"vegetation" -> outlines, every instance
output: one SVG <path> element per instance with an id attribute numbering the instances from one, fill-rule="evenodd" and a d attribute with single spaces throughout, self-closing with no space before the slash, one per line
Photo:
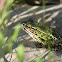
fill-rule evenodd
<path id="1" fill-rule="evenodd" d="M 7 28 L 9 28 L 6 26 L 6 24 L 3 23 L 7 20 L 8 20 L 8 16 L 7 16 L 8 14 L 7 14 L 7 11 L 9 11 L 10 8 L 11 8 L 12 4 L 14 2 L 14 0 L 6 0 L 4 4 L 4 6 L 0 12 L 0 53 L 1 55 L 0 55 L 0 58 L 4 57 L 6 53 L 14 53 L 12 51 L 13 42 L 17 37 L 18 36 L 18 33 L 20 28 L 20 24 L 18 24 L 13 28 L 12 33 L 10 35 L 7 40 L 5 40 L 6 36 L 5 34 L 7 34 Z M 23 58 L 23 54 L 22 54 L 24 50 L 23 50 L 24 46 L 21 44 L 19 46 L 17 51 L 17 57 L 19 58 L 20 62 L 23 62 L 23 59 L 22 58 Z M 20 50 L 20 48 L 22 49 Z M 8 21 L 7 22 L 8 23 Z M 4 0 L 3 0 L 4 1 Z M 21 51 L 21 52 L 20 51 Z M 22 57 L 22 58 L 21 58 Z M 21 58 L 21 59 L 20 58 Z"/>

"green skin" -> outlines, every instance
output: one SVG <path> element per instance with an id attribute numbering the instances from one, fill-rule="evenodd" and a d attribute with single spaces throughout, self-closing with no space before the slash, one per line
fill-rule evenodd
<path id="1" fill-rule="evenodd" d="M 40 24 L 36 22 L 30 23 L 32 22 L 25 22 L 26 25 L 29 24 L 32 26 L 26 30 L 30 29 L 29 30 L 29 31 L 33 31 L 33 35 L 34 33 L 37 37 L 36 38 L 41 41 L 41 44 L 43 41 L 44 45 L 51 45 L 52 46 L 59 43 L 58 41 L 56 44 L 56 40 L 60 39 L 59 38 L 59 34 L 54 31 L 53 29 L 43 26 Z M 26 29 L 28 27 L 24 25 L 23 25 Z M 32 28 L 33 26 L 34 28 L 33 30 Z M 37 29 L 36 31 L 35 29 L 36 27 Z M 54 35 L 51 34 L 54 33 Z M 57 35 L 57 39 L 56 37 Z M 41 31 L 43 32 L 40 32 Z M 34 35 L 34 37 L 35 37 L 35 36 Z"/>

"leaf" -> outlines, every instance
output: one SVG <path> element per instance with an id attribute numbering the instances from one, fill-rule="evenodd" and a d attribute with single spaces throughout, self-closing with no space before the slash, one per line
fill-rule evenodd
<path id="1" fill-rule="evenodd" d="M 3 7 L 2 11 L 0 11 L 0 24 L 1 26 L 4 21 L 4 17 L 5 18 L 7 14 L 7 11 L 10 7 L 11 9 L 12 4 L 14 0 L 5 0 L 5 5 Z"/>
<path id="2" fill-rule="evenodd" d="M 2 47 L 0 45 L 0 60 L 3 56 L 4 58 L 4 51 Z"/>
<path id="3" fill-rule="evenodd" d="M 0 30 L 0 46 L 4 46 L 5 42 L 4 41 L 4 36 L 2 32 Z"/>
<path id="4" fill-rule="evenodd" d="M 4 37 L 2 32 L 0 30 L 0 58 L 4 56 L 4 51 L 2 47 L 5 45 L 4 41 Z M 2 52 L 2 53 L 1 54 L 1 52 Z"/>
<path id="5" fill-rule="evenodd" d="M 39 62 L 47 55 L 49 55 L 47 54 L 51 51 L 48 51 L 43 54 L 35 58 L 34 62 Z"/>
<path id="6" fill-rule="evenodd" d="M 24 52 L 24 46 L 21 44 L 20 44 L 17 49 L 17 57 L 19 60 L 19 62 L 24 62 L 23 58 Z"/>
<path id="7" fill-rule="evenodd" d="M 8 44 L 9 48 L 11 48 L 13 44 L 13 41 L 17 38 L 19 30 L 20 30 L 20 24 L 19 24 L 16 26 L 15 27 L 12 32 L 8 40 Z"/>

